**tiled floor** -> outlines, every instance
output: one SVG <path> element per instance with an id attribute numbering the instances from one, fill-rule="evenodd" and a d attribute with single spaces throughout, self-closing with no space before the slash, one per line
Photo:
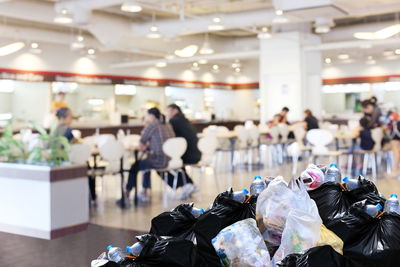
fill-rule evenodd
<path id="1" fill-rule="evenodd" d="M 133 206 L 123 210 L 116 206 L 115 202 L 120 196 L 120 176 L 113 177 L 109 176 L 104 178 L 104 181 L 98 178 L 98 191 L 99 197 L 97 207 L 91 208 L 91 223 L 118 228 L 131 229 L 141 231 L 148 231 L 150 228 L 151 219 L 155 216 L 164 211 L 174 207 L 181 202 L 171 200 L 165 208 L 162 201 L 161 180 L 156 174 L 152 174 L 152 191 L 151 202 L 145 205 Z M 242 168 L 237 168 L 234 173 L 230 173 L 228 165 L 228 158 L 219 161 L 218 170 L 207 169 L 204 174 L 200 173 L 197 169 L 192 170 L 192 175 L 196 184 L 199 185 L 201 179 L 201 200 L 199 194 L 197 194 L 186 202 L 194 202 L 195 206 L 205 208 L 209 206 L 217 194 L 230 186 L 230 182 L 235 190 L 239 190 L 243 188 L 248 188 L 254 175 L 269 176 L 283 175 L 287 181 L 291 176 L 291 163 L 287 163 L 271 169 L 267 168 L 252 171 Z M 400 180 L 387 178 L 385 173 L 380 173 L 376 182 L 379 190 L 386 196 L 392 193 L 400 193 Z M 308 161 L 306 159 L 299 163 L 298 173 L 306 167 Z M 216 178 L 219 182 L 219 188 L 217 187 Z M 319 163 L 324 163 L 329 164 L 329 162 L 323 161 Z M 101 189 L 104 183 L 104 190 Z"/>

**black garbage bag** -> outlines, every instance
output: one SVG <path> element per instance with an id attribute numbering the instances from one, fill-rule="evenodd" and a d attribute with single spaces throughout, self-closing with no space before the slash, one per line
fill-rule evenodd
<path id="1" fill-rule="evenodd" d="M 383 206 L 385 199 L 379 196 L 376 186 L 370 181 L 359 176 L 360 187 L 354 190 L 348 191 L 340 183 L 328 182 L 323 184 L 318 188 L 308 192 L 310 196 L 316 203 L 322 220 L 325 225 L 329 225 L 331 221 L 340 218 L 345 214 L 352 204 L 362 200 L 367 199 L 374 204 L 381 203 Z"/>
<path id="2" fill-rule="evenodd" d="M 277 266 L 284 267 L 351 267 L 347 259 L 340 254 L 335 251 L 331 246 L 327 245 L 325 246 L 321 246 L 312 248 L 308 250 L 303 254 L 291 254 L 284 258 Z"/>
<path id="3" fill-rule="evenodd" d="M 150 234 L 154 234 L 160 236 L 179 236 L 188 231 L 198 220 L 192 215 L 191 211 L 194 204 L 192 203 L 187 203 L 185 204 L 181 204 L 171 211 L 161 213 L 161 214 L 153 218 L 151 224 Z"/>
<path id="4" fill-rule="evenodd" d="M 192 228 L 191 233 L 194 234 L 198 252 L 197 259 L 198 262 L 206 262 L 209 267 L 221 266 L 219 258 L 211 242 L 212 239 L 224 228 L 238 221 L 249 218 L 255 219 L 256 213 L 256 205 L 257 197 L 252 196 L 243 203 L 239 203 L 231 198 L 233 192 L 231 190 L 219 194 L 215 200 L 211 209 L 207 211 L 199 218 L 197 223 Z"/>

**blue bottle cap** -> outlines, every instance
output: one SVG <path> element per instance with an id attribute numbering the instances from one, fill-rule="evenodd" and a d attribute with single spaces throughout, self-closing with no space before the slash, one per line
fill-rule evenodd
<path id="1" fill-rule="evenodd" d="M 131 253 L 132 250 L 131 247 L 127 246 L 126 249 L 126 253 Z"/>
<path id="2" fill-rule="evenodd" d="M 398 195 L 394 193 L 390 195 L 390 198 L 392 198 L 392 197 L 397 199 L 398 197 Z"/>
<path id="3" fill-rule="evenodd" d="M 342 179 L 343 182 L 347 182 L 349 180 L 349 176 L 348 178 L 347 176 Z"/>
<path id="4" fill-rule="evenodd" d="M 202 207 L 199 211 L 202 213 L 206 212 L 205 211 Z"/>
<path id="5" fill-rule="evenodd" d="M 376 207 L 379 209 L 377 210 L 382 210 L 383 208 L 381 204 L 377 204 Z"/>
<path id="6" fill-rule="evenodd" d="M 330 167 L 336 167 L 337 169 L 337 164 L 336 163 L 332 163 L 331 162 Z"/>
<path id="7" fill-rule="evenodd" d="M 243 189 L 242 192 L 246 195 L 250 192 L 246 189 Z"/>
<path id="8" fill-rule="evenodd" d="M 256 176 L 255 175 L 254 180 L 258 179 L 262 179 L 262 177 L 260 176 Z"/>
<path id="9" fill-rule="evenodd" d="M 113 248 L 115 246 L 109 245 L 107 246 L 107 250 L 109 250 Z"/>

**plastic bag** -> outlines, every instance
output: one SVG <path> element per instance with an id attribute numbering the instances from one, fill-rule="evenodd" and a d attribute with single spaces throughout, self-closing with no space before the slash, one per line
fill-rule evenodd
<path id="1" fill-rule="evenodd" d="M 191 228 L 198 220 L 191 214 L 191 210 L 193 206 L 193 203 L 188 203 L 186 204 L 181 204 L 171 211 L 161 213 L 161 214 L 153 218 L 151 222 L 151 226 L 150 233 L 160 236 L 180 236 Z"/>
<path id="2" fill-rule="evenodd" d="M 351 267 L 347 259 L 338 253 L 330 246 L 318 246 L 320 247 L 315 247 L 308 250 L 303 254 L 292 254 L 288 255 L 285 259 L 278 263 L 278 266 L 283 267 Z"/>
<path id="3" fill-rule="evenodd" d="M 301 173 L 300 178 L 302 181 L 306 186 L 308 190 L 313 190 L 317 188 L 322 184 L 324 183 L 325 179 L 325 175 L 323 171 L 317 166 L 313 164 L 309 164 L 306 170 Z"/>
<path id="4" fill-rule="evenodd" d="M 375 185 L 370 181 L 359 176 L 360 187 L 351 191 L 346 191 L 344 187 L 340 184 L 332 182 L 323 183 L 319 188 L 307 192 L 316 203 L 318 207 L 319 213 L 324 224 L 329 228 L 328 226 L 331 222 L 344 216 L 345 214 L 352 204 L 362 200 L 367 199 L 373 204 L 384 203 L 385 199 L 380 197 Z"/>
<path id="5" fill-rule="evenodd" d="M 335 251 L 342 255 L 343 255 L 343 244 L 344 246 L 342 239 L 341 239 L 333 232 L 327 228 L 326 227 L 326 226 L 322 224 L 321 227 L 320 236 L 316 246 L 319 246 L 330 245 Z"/>
<path id="6" fill-rule="evenodd" d="M 231 199 L 232 190 L 219 194 L 215 200 L 212 208 L 204 213 L 198 220 L 192 228 L 190 232 L 185 235 L 188 236 L 194 235 L 198 251 L 198 262 L 206 262 L 210 266 L 220 266 L 220 261 L 218 256 L 216 253 L 211 241 L 222 229 L 241 220 L 251 218 L 255 219 L 255 213 L 257 197 L 251 196 L 244 204 Z"/>
<path id="7" fill-rule="evenodd" d="M 269 253 L 261 235 L 257 227 L 254 219 L 245 219 L 223 229 L 219 233 L 212 241 L 212 243 L 221 261 L 222 267 L 270 267 L 270 258 Z"/>

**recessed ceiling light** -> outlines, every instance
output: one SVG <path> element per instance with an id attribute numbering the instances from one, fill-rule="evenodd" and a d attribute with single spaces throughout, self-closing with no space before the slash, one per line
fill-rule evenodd
<path id="1" fill-rule="evenodd" d="M 199 63 L 197 62 L 193 62 L 192 66 L 194 67 L 198 67 L 199 65 Z"/>
<path id="2" fill-rule="evenodd" d="M 332 62 L 331 58 L 325 58 L 325 60 L 324 60 L 326 64 L 330 64 Z"/>
<path id="3" fill-rule="evenodd" d="M 25 47 L 25 43 L 23 42 L 16 42 L 14 43 L 13 43 L 0 47 L 0 56 L 5 56 L 16 52 L 20 50 L 24 47 Z"/>
<path id="4" fill-rule="evenodd" d="M 84 37 L 82 35 L 78 35 L 76 38 L 78 42 L 83 42 L 84 41 Z"/>
<path id="5" fill-rule="evenodd" d="M 90 47 L 87 51 L 88 54 L 90 55 L 94 55 L 95 53 L 95 49 L 91 48 Z"/>
<path id="6" fill-rule="evenodd" d="M 278 16 L 274 18 L 273 18 L 272 22 L 276 24 L 287 23 L 289 21 L 288 18 L 287 18 L 284 16 Z"/>
<path id="7" fill-rule="evenodd" d="M 220 31 L 225 29 L 225 27 L 221 24 L 211 24 L 213 25 L 209 25 L 208 28 L 209 31 Z"/>
<path id="8" fill-rule="evenodd" d="M 236 73 L 242 72 L 240 71 L 242 70 L 238 67 L 234 69 Z"/>
<path id="9" fill-rule="evenodd" d="M 338 57 L 338 59 L 344 60 L 349 59 L 349 55 L 347 54 L 339 54 Z"/>
<path id="10" fill-rule="evenodd" d="M 125 0 L 121 6 L 121 10 L 127 12 L 138 12 L 142 11 L 142 7 L 141 6 L 137 1 L 129 0 Z"/>
<path id="11" fill-rule="evenodd" d="M 62 9 L 56 16 L 53 21 L 56 23 L 63 24 L 68 24 L 73 22 L 73 20 L 71 16 L 66 9 Z"/>
<path id="12" fill-rule="evenodd" d="M 203 65 L 208 63 L 208 60 L 206 59 L 200 59 L 198 62 L 198 63 Z"/>
<path id="13" fill-rule="evenodd" d="M 400 55 L 400 49 L 397 49 L 394 51 L 396 55 Z"/>
<path id="14" fill-rule="evenodd" d="M 283 15 L 283 10 L 279 9 L 278 9 L 276 11 L 275 9 L 275 14 L 279 16 Z"/>
<path id="15" fill-rule="evenodd" d="M 162 68 L 167 66 L 167 63 L 164 61 L 159 61 L 161 62 L 156 63 L 156 67 Z"/>
<path id="16" fill-rule="evenodd" d="M 39 47 L 39 44 L 35 42 L 34 42 L 32 43 L 31 44 L 31 48 L 36 49 Z"/>
<path id="17" fill-rule="evenodd" d="M 378 31 L 374 32 L 357 32 L 353 34 L 354 37 L 358 39 L 369 40 L 382 40 L 387 39 L 399 33 L 400 33 L 400 24 L 396 24 L 384 28 Z"/>
<path id="18" fill-rule="evenodd" d="M 175 55 L 179 56 L 180 57 L 185 57 L 185 58 L 194 56 L 194 54 L 196 54 L 198 50 L 198 46 L 196 45 L 190 45 L 184 48 L 179 50 L 175 50 Z"/>
<path id="19" fill-rule="evenodd" d="M 214 17 L 213 20 L 214 23 L 220 23 L 221 22 L 221 18 L 219 17 Z"/>
<path id="20" fill-rule="evenodd" d="M 147 35 L 147 38 L 154 39 L 162 38 L 161 37 L 161 35 L 159 31 L 158 26 L 154 25 L 152 27 L 151 25 L 150 31 Z"/>

